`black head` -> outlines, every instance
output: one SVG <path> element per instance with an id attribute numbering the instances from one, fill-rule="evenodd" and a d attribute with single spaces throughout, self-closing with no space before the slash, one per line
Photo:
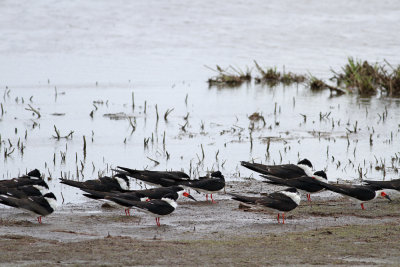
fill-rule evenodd
<path id="1" fill-rule="evenodd" d="M 50 193 L 46 193 L 46 194 L 42 196 L 46 198 L 51 198 L 55 200 L 57 200 L 55 195 L 51 192 L 48 192 Z"/>
<path id="2" fill-rule="evenodd" d="M 176 192 L 172 193 L 173 192 L 169 193 L 162 197 L 165 198 L 170 199 L 176 201 L 178 198 L 179 196 Z"/>
<path id="3" fill-rule="evenodd" d="M 130 187 L 130 183 L 129 179 L 126 175 L 122 173 L 117 173 L 119 174 L 116 174 L 112 177 L 117 177 L 123 179 L 126 183 L 128 188 Z"/>
<path id="4" fill-rule="evenodd" d="M 224 178 L 224 177 L 220 171 L 215 171 L 217 172 L 212 172 L 211 175 L 211 177 L 218 178 Z"/>
<path id="5" fill-rule="evenodd" d="M 37 169 L 35 169 L 27 173 L 27 176 L 35 177 L 37 178 L 41 178 L 41 174 L 39 170 Z"/>
<path id="6" fill-rule="evenodd" d="M 297 193 L 298 192 L 296 188 L 290 187 L 292 188 L 288 188 L 284 190 L 282 190 L 282 191 L 294 193 Z"/>
<path id="7" fill-rule="evenodd" d="M 307 159 L 304 159 L 300 161 L 299 160 L 298 165 L 300 164 L 305 165 L 311 168 L 313 168 L 313 166 L 311 162 Z"/>
<path id="8" fill-rule="evenodd" d="M 314 172 L 314 175 L 321 177 L 327 180 L 327 176 L 325 172 L 321 170 L 321 171 Z"/>

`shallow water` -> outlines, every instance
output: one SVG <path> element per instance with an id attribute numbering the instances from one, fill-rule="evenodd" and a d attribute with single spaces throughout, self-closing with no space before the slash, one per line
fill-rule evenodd
<path id="1" fill-rule="evenodd" d="M 51 185 L 60 200 L 61 190 L 67 202 L 84 201 L 76 191 L 62 186 L 56 180 L 62 175 L 76 179 L 96 178 L 100 174 L 111 174 L 110 169 L 118 165 L 135 168 L 192 170 L 193 176 L 204 175 L 206 170 L 221 169 L 228 180 L 253 174 L 240 166 L 241 159 L 270 163 L 288 163 L 306 157 L 312 161 L 316 170 L 326 169 L 330 180 L 342 179 L 351 180 L 359 178 L 359 169 L 368 179 L 396 178 L 399 159 L 400 100 L 382 98 L 362 99 L 355 96 L 330 97 L 329 92 L 313 93 L 302 85 L 271 88 L 250 84 L 234 89 L 209 88 L 205 81 L 215 74 L 203 65 L 219 65 L 252 66 L 254 58 L 263 66 L 286 66 L 285 69 L 303 73 L 309 72 L 324 77 L 330 76 L 330 67 L 337 69 L 351 56 L 374 61 L 386 58 L 395 65 L 400 63 L 398 52 L 399 36 L 391 33 L 397 32 L 400 18 L 397 1 L 373 2 L 353 1 L 350 5 L 345 2 L 302 1 L 294 3 L 287 1 L 264 1 L 218 3 L 203 1 L 189 4 L 179 1 L 135 3 L 115 2 L 68 2 L 54 4 L 48 0 L 39 3 L 2 1 L 0 11 L 0 33 L 4 40 L 0 43 L 0 66 L 3 106 L 6 113 L 0 117 L 1 151 L 0 160 L 1 178 L 10 178 L 36 167 L 53 178 Z M 259 122 L 252 134 L 253 144 L 251 149 L 248 115 L 258 111 L 266 118 L 266 127 Z M 120 112 L 131 116 L 136 128 L 134 133 L 127 119 L 113 120 L 103 115 Z M 54 140 L 54 124 L 63 136 L 74 130 L 72 140 Z M 4 158 L 4 151 L 17 147 L 18 139 L 26 146 L 23 154 L 16 149 L 9 157 Z M 28 104 L 41 111 L 41 119 L 26 110 Z M 174 108 L 166 122 L 163 114 L 170 108 Z M 83 154 L 83 135 L 87 142 L 87 155 Z M 186 132 L 180 129 L 189 113 Z M 267 150 L 267 137 L 272 137 L 268 157 Z M 144 148 L 144 139 L 153 137 L 152 141 Z M 386 172 L 374 169 L 384 163 Z M 357 122 L 357 132 L 348 134 Z M 387 109 L 387 118 L 383 121 L 380 117 Z M 62 163 L 60 151 L 66 155 L 66 160 Z M 159 120 L 157 124 L 155 104 L 158 108 Z M 329 114 L 328 118 L 320 119 L 320 114 Z M 157 167 L 149 158 L 159 161 Z M 134 91 L 134 110 L 131 104 Z M 371 133 L 374 145 L 370 145 Z M 57 117 L 54 113 L 66 114 Z"/>

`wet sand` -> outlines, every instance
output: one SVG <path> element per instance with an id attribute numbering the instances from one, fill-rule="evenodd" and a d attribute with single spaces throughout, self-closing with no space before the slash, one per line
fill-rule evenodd
<path id="1" fill-rule="evenodd" d="M 239 208 L 238 202 L 230 200 L 228 194 L 215 195 L 216 203 L 205 202 L 204 196 L 192 192 L 199 202 L 180 200 L 178 208 L 174 213 L 161 219 L 161 227 L 156 226 L 154 218 L 140 211 L 132 210 L 130 217 L 125 217 L 123 209 L 113 207 L 105 209 L 100 202 L 91 201 L 81 204 L 64 204 L 53 214 L 43 219 L 43 224 L 38 224 L 32 215 L 13 209 L 0 207 L 0 265 L 40 265 L 44 264 L 67 265 L 214 265 L 230 264 L 239 265 L 247 264 L 258 265 L 307 264 L 395 265 L 399 262 L 400 236 L 400 201 L 396 200 L 390 203 L 381 199 L 365 205 L 367 210 L 361 210 L 360 206 L 329 192 L 312 196 L 312 203 L 303 201 L 297 209 L 287 215 L 285 225 L 276 223 L 276 213 L 258 209 Z M 229 182 L 226 192 L 242 192 L 249 195 L 278 189 L 273 187 L 268 187 L 257 181 L 246 181 L 242 182 Z"/>

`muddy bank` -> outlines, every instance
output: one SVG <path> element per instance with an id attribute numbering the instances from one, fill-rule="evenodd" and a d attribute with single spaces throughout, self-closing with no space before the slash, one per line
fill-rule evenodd
<path id="1" fill-rule="evenodd" d="M 217 203 L 184 201 L 179 202 L 178 209 L 171 215 L 161 219 L 162 227 L 157 227 L 153 218 L 141 212 L 132 210 L 132 217 L 126 217 L 123 210 L 118 208 L 102 208 L 100 202 L 90 201 L 78 205 L 66 203 L 51 215 L 43 219 L 43 224 L 39 226 L 31 215 L 14 209 L 0 208 L 0 264 L 18 264 L 37 265 L 45 263 L 71 264 L 150 265 L 194 264 L 199 265 L 205 262 L 212 264 L 294 264 L 304 263 L 313 264 L 393 264 L 399 261 L 398 251 L 400 244 L 396 241 L 400 236 L 400 201 L 387 202 L 379 200 L 375 202 L 366 204 L 366 210 L 347 200 L 327 192 L 313 196 L 312 203 L 304 202 L 293 212 L 288 214 L 285 225 L 276 223 L 276 213 L 255 209 L 239 209 L 238 203 L 229 199 L 228 195 L 222 194 L 216 196 Z M 233 182 L 228 185 L 227 192 L 240 191 L 250 194 L 259 191 L 263 183 L 253 181 L 249 182 Z M 204 197 L 191 192 L 201 201 Z M 277 190 L 272 187 L 262 191 Z"/>

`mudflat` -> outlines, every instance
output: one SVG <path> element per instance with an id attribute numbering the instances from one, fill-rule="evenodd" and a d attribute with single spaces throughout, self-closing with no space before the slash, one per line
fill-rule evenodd
<path id="1" fill-rule="evenodd" d="M 338 265 L 397 265 L 400 260 L 400 241 L 400 200 L 390 202 L 379 200 L 366 204 L 366 210 L 348 200 L 327 192 L 313 196 L 312 202 L 303 201 L 299 207 L 287 215 L 285 224 L 278 224 L 275 212 L 241 206 L 238 202 L 229 199 L 229 195 L 222 194 L 215 196 L 217 203 L 205 202 L 201 195 L 195 195 L 200 201 L 182 201 L 175 212 L 161 219 L 161 227 L 156 226 L 154 218 L 140 211 L 132 210 L 130 217 L 126 217 L 123 210 L 94 201 L 78 204 L 65 203 L 53 214 L 43 219 L 43 224 L 38 224 L 32 215 L 15 209 L 1 208 L 0 223 L 0 264 L 5 265 L 99 265 L 239 265 L 247 264 L 256 265 L 308 264 Z M 262 186 L 259 181 L 240 181 L 227 183 L 229 187 L 248 195 L 255 194 L 257 186 Z"/>

